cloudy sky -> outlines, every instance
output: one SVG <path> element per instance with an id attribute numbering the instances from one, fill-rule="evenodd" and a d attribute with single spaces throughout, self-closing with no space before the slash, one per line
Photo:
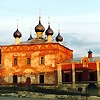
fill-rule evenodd
<path id="1" fill-rule="evenodd" d="M 31 30 L 33 37 L 35 37 L 34 27 L 38 24 L 38 20 L 39 12 L 40 10 L 41 20 L 41 21 L 45 28 L 46 29 L 48 25 L 48 17 L 50 17 L 51 28 L 53 29 L 55 34 L 54 34 L 53 38 L 55 38 L 57 34 L 58 30 L 58 25 L 60 25 L 60 32 L 64 39 L 63 44 L 64 45 L 69 48 L 74 50 L 74 57 L 85 56 L 87 56 L 87 53 L 90 48 L 93 52 L 93 56 L 100 56 L 100 0 L 1 0 L 0 3 L 0 45 L 11 44 L 12 44 L 15 42 L 13 36 L 13 34 L 17 27 L 17 22 L 18 24 L 19 29 L 23 36 L 20 41 L 24 41 L 28 39 Z"/>

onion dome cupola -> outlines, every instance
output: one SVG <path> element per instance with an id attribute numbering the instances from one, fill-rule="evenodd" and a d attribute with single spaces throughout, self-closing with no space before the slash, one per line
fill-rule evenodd
<path id="1" fill-rule="evenodd" d="M 93 52 L 90 50 L 89 49 L 88 54 L 91 54 Z"/>
<path id="2" fill-rule="evenodd" d="M 48 28 L 45 32 L 45 35 L 47 35 L 47 42 L 52 42 L 52 36 L 54 33 L 50 26 L 50 22 L 48 22 Z"/>
<path id="3" fill-rule="evenodd" d="M 17 29 L 14 33 L 13 35 L 15 38 L 19 38 L 23 36 L 22 35 L 20 31 L 18 29 L 17 27 Z"/>
<path id="4" fill-rule="evenodd" d="M 60 30 L 58 30 L 58 34 L 56 38 L 57 43 L 58 42 L 62 42 L 63 40 L 63 38 L 60 34 Z"/>
<path id="5" fill-rule="evenodd" d="M 32 40 L 33 38 L 31 32 L 32 34 L 31 30 L 32 32 L 31 28 L 32 29 L 30 26 L 30 35 L 28 39 L 28 40 Z"/>
<path id="6" fill-rule="evenodd" d="M 20 42 L 20 37 L 22 37 L 22 34 L 21 33 L 18 29 L 17 27 L 17 29 L 14 33 L 13 35 L 15 39 L 15 44 L 19 44 Z"/>
<path id="7" fill-rule="evenodd" d="M 63 40 L 63 38 L 60 34 L 59 32 L 56 38 L 56 41 L 59 42 L 59 41 L 62 42 Z"/>
<path id="8" fill-rule="evenodd" d="M 45 30 L 44 26 L 42 25 L 40 19 L 42 17 L 39 17 L 39 23 L 35 28 L 35 30 L 37 37 L 35 37 L 41 39 L 43 37 L 43 33 Z"/>
<path id="9" fill-rule="evenodd" d="M 35 32 L 44 32 L 45 30 L 44 26 L 41 24 L 41 20 L 40 19 L 42 17 L 39 17 L 39 24 L 35 27 Z"/>
<path id="10" fill-rule="evenodd" d="M 28 40 L 32 40 L 33 38 L 31 34 L 30 33 L 30 38 L 29 36 Z"/>
<path id="11" fill-rule="evenodd" d="M 48 22 L 48 28 L 45 33 L 48 37 L 48 35 L 53 35 L 54 32 L 53 31 L 50 27 L 50 24 Z"/>

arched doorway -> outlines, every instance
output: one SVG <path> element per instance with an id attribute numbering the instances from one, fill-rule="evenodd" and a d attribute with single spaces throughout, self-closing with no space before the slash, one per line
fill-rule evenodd
<path id="1" fill-rule="evenodd" d="M 90 96 L 97 96 L 98 94 L 98 88 L 94 83 L 90 83 L 87 87 L 87 92 L 88 92 Z"/>
<path id="2" fill-rule="evenodd" d="M 27 77 L 26 81 L 26 85 L 31 85 L 31 78 L 29 77 Z"/>
<path id="3" fill-rule="evenodd" d="M 25 83 L 28 91 L 30 91 L 31 79 L 32 78 L 28 77 L 27 78 Z"/>

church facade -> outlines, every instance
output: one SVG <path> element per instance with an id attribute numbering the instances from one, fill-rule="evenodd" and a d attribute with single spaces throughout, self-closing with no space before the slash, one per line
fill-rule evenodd
<path id="1" fill-rule="evenodd" d="M 46 31 L 45 30 L 44 26 L 41 23 L 40 16 L 39 18 L 39 23 L 35 28 L 36 36 L 37 37 L 33 38 L 31 33 L 30 36 L 27 41 L 21 42 L 20 39 L 22 37 L 22 33 L 20 32 L 18 28 L 17 29 L 13 34 L 13 35 L 15 39 L 15 44 L 8 45 L 4 45 L 0 46 L 0 84 L 27 84 L 27 83 L 31 84 L 35 84 L 40 85 L 38 84 L 51 85 L 65 85 L 70 86 L 74 88 L 76 88 L 80 87 L 84 88 L 87 86 L 91 86 L 91 84 L 95 86 L 93 87 L 100 87 L 100 57 L 94 57 L 92 56 L 92 52 L 90 49 L 88 52 L 88 56 L 86 57 L 87 56 L 77 58 L 73 58 L 73 50 L 69 49 L 69 48 L 62 45 L 63 38 L 60 33 L 60 31 L 58 31 L 58 35 L 56 37 L 56 42 L 53 42 L 52 40 L 52 36 L 54 33 L 52 29 L 51 28 L 50 23 L 48 23 L 48 27 Z M 43 37 L 43 34 L 45 34 L 45 37 Z"/>

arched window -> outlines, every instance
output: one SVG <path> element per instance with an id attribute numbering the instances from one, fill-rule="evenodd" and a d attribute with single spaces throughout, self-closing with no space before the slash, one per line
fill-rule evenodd
<path id="1" fill-rule="evenodd" d="M 40 60 L 40 64 L 44 64 L 44 57 L 41 57 Z"/>
<path id="2" fill-rule="evenodd" d="M 14 58 L 14 65 L 18 65 L 18 59 L 16 58 Z"/>
<path id="3" fill-rule="evenodd" d="M 16 66 L 18 65 L 18 56 L 19 55 L 15 54 L 13 56 L 13 65 Z"/>
<path id="4" fill-rule="evenodd" d="M 81 62 L 83 65 L 83 67 L 88 67 L 89 59 L 87 57 L 83 57 L 81 60 Z"/>

